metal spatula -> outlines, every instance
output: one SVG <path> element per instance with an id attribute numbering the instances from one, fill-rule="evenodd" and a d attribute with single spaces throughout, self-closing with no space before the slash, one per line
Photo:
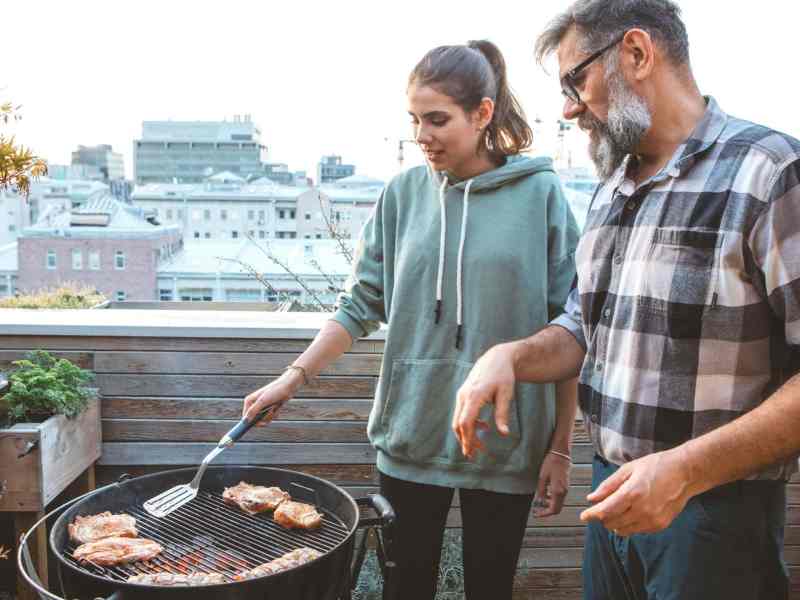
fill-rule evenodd
<path id="1" fill-rule="evenodd" d="M 243 418 L 221 438 L 217 445 L 203 460 L 193 480 L 189 483 L 175 486 L 148 500 L 143 505 L 144 509 L 151 515 L 158 518 L 166 516 L 192 500 L 197 496 L 200 482 L 207 467 L 221 452 L 230 447 L 255 425 L 278 408 L 281 404 L 273 404 L 264 409 L 251 421 Z"/>

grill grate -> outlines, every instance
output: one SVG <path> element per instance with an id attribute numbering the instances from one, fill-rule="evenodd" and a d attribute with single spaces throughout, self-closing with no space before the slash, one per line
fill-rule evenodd
<path id="1" fill-rule="evenodd" d="M 152 560 L 111 567 L 80 563 L 71 556 L 77 546 L 71 539 L 64 550 L 64 558 L 75 567 L 87 573 L 116 581 L 126 581 L 131 575 L 164 572 L 187 574 L 194 572 L 219 572 L 230 582 L 240 572 L 270 561 L 298 547 L 309 547 L 326 554 L 348 537 L 349 529 L 334 515 L 318 505 L 317 510 L 323 514 L 323 524 L 319 529 L 312 531 L 286 529 L 273 521 L 270 513 L 252 516 L 224 503 L 220 495 L 201 490 L 195 499 L 169 515 L 160 519 L 150 516 L 139 503 L 122 511 L 136 518 L 140 537 L 158 541 L 165 550 Z"/>

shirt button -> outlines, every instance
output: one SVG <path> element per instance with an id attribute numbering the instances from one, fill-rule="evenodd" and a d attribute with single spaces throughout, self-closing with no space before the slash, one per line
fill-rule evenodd
<path id="1" fill-rule="evenodd" d="M 636 206 L 636 202 L 632 200 L 631 200 L 627 202 L 626 207 L 629 211 L 631 211 L 635 210 Z"/>
<path id="2" fill-rule="evenodd" d="M 602 371 L 603 367 L 603 363 L 602 362 L 598 362 L 595 367 L 597 371 Z"/>
<path id="3" fill-rule="evenodd" d="M 623 260 L 623 256 L 620 254 L 618 254 L 614 256 L 614 262 L 617 266 L 618 265 L 622 264 Z"/>
<path id="4" fill-rule="evenodd" d="M 599 419 L 597 414 L 592 414 L 590 418 L 591 422 L 596 424 L 597 422 L 598 424 Z"/>
<path id="5" fill-rule="evenodd" d="M 604 308 L 603 314 L 604 318 L 608 319 L 611 315 L 611 310 L 610 308 L 606 308 L 605 310 Z"/>

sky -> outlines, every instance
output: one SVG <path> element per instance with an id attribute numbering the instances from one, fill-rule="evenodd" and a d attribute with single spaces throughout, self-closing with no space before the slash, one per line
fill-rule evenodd
<path id="1" fill-rule="evenodd" d="M 149 0 L 40 0 L 36 2 L 18 1 L 4 4 L 1 14 L 3 55 L 0 71 L 0 98 L 22 106 L 22 122 L 0 131 L 15 134 L 18 141 L 52 163 L 67 165 L 76 146 L 108 143 L 124 155 L 127 176 L 132 177 L 132 147 L 144 120 L 232 120 L 234 114 L 250 114 L 259 126 L 271 160 L 288 163 L 290 168 L 315 175 L 317 162 L 323 154 L 337 154 L 357 167 L 357 173 L 387 179 L 397 172 L 397 143 L 412 134 L 404 96 L 408 74 L 427 49 L 486 37 L 498 45 L 507 59 L 510 82 L 530 119 L 539 118 L 535 151 L 551 155 L 558 150 L 556 133 L 562 105 L 554 65 L 547 74 L 533 61 L 533 41 L 546 22 L 570 3 L 562 0 L 538 0 L 494 2 L 465 0 L 341 1 Z M 713 95 L 727 112 L 800 137 L 800 113 L 794 105 L 800 95 L 800 78 L 796 77 L 797 43 L 800 4 L 796 0 L 728 1 L 684 0 L 680 3 L 689 34 L 692 64 L 702 93 Z M 583 134 L 576 130 L 566 135 L 574 166 L 589 165 Z M 423 161 L 418 150 L 407 144 L 405 168 Z"/>

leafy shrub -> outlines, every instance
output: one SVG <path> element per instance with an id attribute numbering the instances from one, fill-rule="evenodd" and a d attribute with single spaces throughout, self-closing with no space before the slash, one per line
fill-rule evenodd
<path id="1" fill-rule="evenodd" d="M 92 288 L 80 287 L 76 284 L 65 284 L 58 288 L 41 290 L 33 293 L 16 296 L 0 300 L 0 308 L 14 308 L 47 309 L 54 308 L 71 309 L 90 308 L 106 300 L 103 295 Z"/>
<path id="2" fill-rule="evenodd" d="M 31 421 L 41 421 L 54 414 L 62 414 L 70 418 L 77 416 L 87 405 L 90 399 L 96 396 L 96 391 L 88 386 L 94 379 L 93 373 L 81 368 L 67 360 L 55 358 L 46 351 L 39 350 L 29 353 L 27 359 L 13 362 L 14 368 L 8 378 L 10 387 L 0 400 L 4 406 L 8 423 Z"/>

